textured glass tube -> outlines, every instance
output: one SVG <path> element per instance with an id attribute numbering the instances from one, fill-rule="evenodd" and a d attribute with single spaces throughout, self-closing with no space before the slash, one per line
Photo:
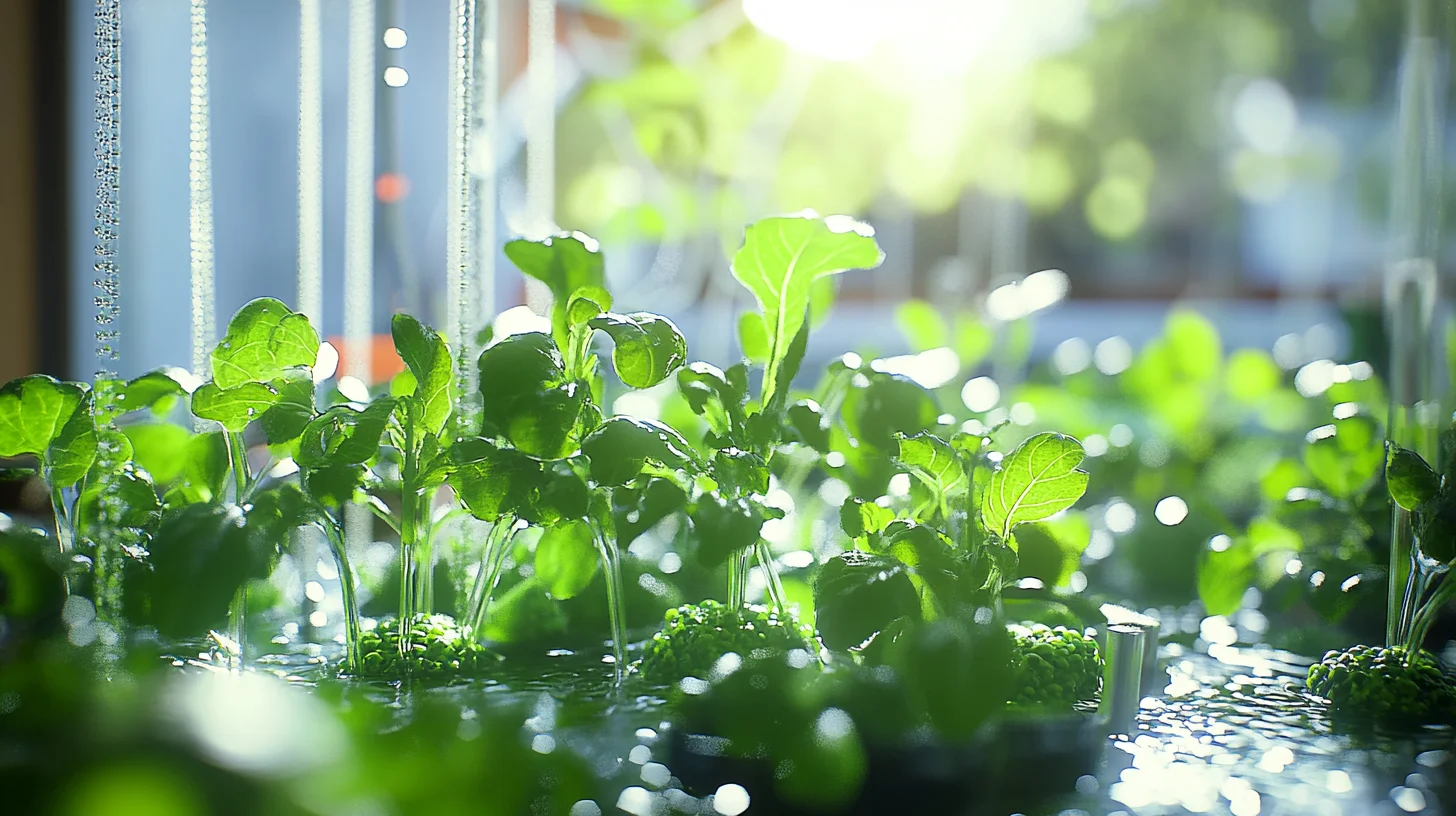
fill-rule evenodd
<path id="1" fill-rule="evenodd" d="M 525 130 L 526 142 L 526 200 L 527 222 L 534 237 L 554 231 L 556 78 L 555 74 L 556 20 L 555 0 L 529 0 L 527 103 Z"/>
<path id="2" fill-rule="evenodd" d="M 191 359 L 194 375 L 207 379 L 210 372 L 210 353 L 215 342 L 215 298 L 214 237 L 210 143 L 210 108 L 208 90 L 207 0 L 190 0 L 191 20 L 189 120 L 189 221 L 191 300 Z"/>
<path id="3" fill-rule="evenodd" d="M 298 182 L 298 252 L 297 307 L 319 331 L 323 332 L 323 145 L 321 0 L 300 0 L 299 65 Z"/>
<path id="4" fill-rule="evenodd" d="M 373 300 L 375 102 L 376 82 L 375 33 L 376 8 L 374 0 L 352 0 L 349 21 L 347 110 L 344 306 L 345 375 L 355 377 L 367 385 L 371 383 L 371 351 Z"/>
<path id="5" fill-rule="evenodd" d="M 451 58 L 448 77 L 449 91 L 447 162 L 447 202 L 448 226 L 446 238 L 446 252 L 448 335 L 455 345 L 457 390 L 454 411 L 455 422 L 461 433 L 466 433 L 474 422 L 473 395 L 477 392 L 473 348 L 479 321 L 476 287 L 472 268 L 477 248 L 475 236 L 475 193 L 470 165 L 473 125 L 474 55 L 476 0 L 450 0 Z"/>
<path id="6" fill-rule="evenodd" d="M 471 145 L 471 166 L 474 173 L 477 192 L 476 200 L 477 248 L 475 262 L 475 283 L 478 313 L 482 327 L 494 316 L 497 307 L 495 299 L 497 242 L 498 157 L 497 153 L 499 105 L 499 15 L 498 0 L 478 0 L 478 46 L 476 52 L 477 65 L 474 84 L 476 117 L 480 129 Z"/>
<path id="7" fill-rule="evenodd" d="M 120 219 L 121 102 L 120 96 L 121 40 L 121 0 L 97 0 L 95 8 L 96 84 L 94 115 L 96 196 L 94 214 L 95 245 L 94 250 L 97 295 L 94 299 L 96 331 L 97 380 L 114 378 L 113 366 L 119 357 L 120 282 L 117 262 Z"/>

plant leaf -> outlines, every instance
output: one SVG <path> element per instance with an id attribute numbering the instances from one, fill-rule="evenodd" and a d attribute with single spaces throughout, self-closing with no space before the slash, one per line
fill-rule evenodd
<path id="1" fill-rule="evenodd" d="M 58 381 L 46 375 L 31 375 L 10 381 L 0 388 L 0 457 L 10 457 L 28 454 L 42 456 L 59 435 L 82 401 L 86 389 L 78 384 Z"/>
<path id="2" fill-rule="evenodd" d="M 895 321 L 900 331 L 909 342 L 912 353 L 917 353 L 950 345 L 950 329 L 939 309 L 924 300 L 913 299 L 902 302 L 895 310 Z"/>
<path id="3" fill-rule="evenodd" d="M 773 373 L 805 320 L 812 283 L 818 278 L 852 269 L 869 269 L 878 266 L 883 257 L 869 226 L 840 215 L 822 219 L 810 213 L 802 215 L 761 219 L 747 228 L 743 245 L 734 256 L 731 269 L 735 277 L 755 295 L 763 314 L 770 348 L 769 377 L 763 390 L 767 396 L 788 385 L 772 382 Z"/>
<path id="4" fill-rule="evenodd" d="M 293 312 L 282 302 L 272 298 L 258 298 L 241 308 L 230 321 L 226 335 L 212 354 L 213 379 L 220 389 L 231 389 L 247 383 L 267 383 L 284 376 L 289 368 L 311 368 L 317 359 L 320 345 L 318 335 L 304 315 Z"/>
<path id="5" fill-rule="evenodd" d="M 617 415 L 607 420 L 582 441 L 582 452 L 589 459 L 592 479 L 602 486 L 616 486 L 625 484 L 639 476 L 648 460 L 667 468 L 682 470 L 691 469 L 694 461 L 691 446 L 672 428 L 656 421 Z"/>
<path id="6" fill-rule="evenodd" d="M 264 415 L 279 400 L 279 394 L 267 385 L 256 382 L 246 382 L 232 388 L 222 388 L 214 381 L 199 387 L 193 394 L 192 403 L 193 414 L 201 418 L 216 421 L 230 432 L 242 432 L 251 421 Z"/>
<path id="7" fill-rule="evenodd" d="M 876 634 L 891 621 L 902 616 L 920 616 L 920 599 L 905 565 L 896 558 L 851 550 L 830 559 L 821 568 L 813 583 L 816 628 L 825 645 L 832 649 L 842 650 L 858 646 Z"/>
<path id="8" fill-rule="evenodd" d="M 440 434 L 451 412 L 453 395 L 453 362 L 446 342 L 437 332 L 407 314 L 396 314 L 392 321 L 392 334 L 397 351 L 416 380 L 415 398 L 419 399 L 422 407 L 421 420 L 425 428 L 432 434 Z"/>
<path id="9" fill-rule="evenodd" d="M 47 480 L 53 488 L 69 487 L 84 478 L 90 470 L 98 454 L 98 438 L 93 411 L 94 403 L 94 392 L 88 390 L 47 450 L 45 457 Z"/>
<path id="10" fill-rule="evenodd" d="M 359 411 L 347 405 L 334 406 L 307 425 L 301 435 L 297 461 L 302 468 L 316 468 L 363 464 L 376 455 L 380 445 L 380 441 L 397 404 L 397 400 L 379 397 Z"/>
<path id="11" fill-rule="evenodd" d="M 665 317 L 645 312 L 637 312 L 625 315 L 610 313 L 592 318 L 589 322 L 591 328 L 606 332 L 614 341 L 613 362 L 619 377 L 624 384 L 636 389 L 648 388 L 660 383 L 685 362 L 687 351 L 686 341 L 677 326 Z"/>
<path id="12" fill-rule="evenodd" d="M 535 498 L 544 485 L 546 478 L 540 462 L 515 450 L 498 448 L 487 440 L 476 439 L 459 442 L 449 450 L 455 466 L 447 479 L 468 511 L 477 518 L 489 522 L 495 522 L 505 514 L 527 517 Z"/>
<path id="13" fill-rule="evenodd" d="M 764 365 L 768 362 L 770 351 L 768 335 L 763 315 L 757 312 L 749 311 L 740 315 L 737 327 L 741 350 L 744 357 L 755 364 Z"/>
<path id="14" fill-rule="evenodd" d="M 679 389 L 693 412 L 707 420 L 710 429 L 720 437 L 733 437 L 743 427 L 745 420 L 743 406 L 746 396 L 746 383 L 731 377 L 723 371 L 705 362 L 694 362 L 679 371 L 677 377 Z"/>
<path id="15" fill-rule="evenodd" d="M 278 445 L 297 439 L 316 415 L 314 404 L 314 383 L 309 376 L 296 375 L 274 382 L 272 386 L 277 392 L 276 403 L 259 417 L 260 424 L 267 437 L 269 444 Z"/>
<path id="16" fill-rule="evenodd" d="M 478 361 L 482 398 L 482 413 L 486 431 L 498 433 L 523 452 L 545 459 L 558 459 L 569 455 L 576 449 L 587 403 L 585 389 L 567 380 L 562 355 L 550 336 L 537 332 L 512 335 L 484 351 Z"/>
<path id="17" fill-rule="evenodd" d="M 1003 460 L 1001 469 L 992 476 L 983 496 L 981 516 L 986 529 L 1006 541 L 1017 524 L 1044 519 L 1072 506 L 1085 492 L 1089 474 L 1077 468 L 1086 454 L 1078 441 L 1066 435 L 1047 432 L 1031 436 Z"/>
<path id="18" fill-rule="evenodd" d="M 184 428 L 169 423 L 152 422 L 129 424 L 120 429 L 132 441 L 135 463 L 148 472 L 158 484 L 165 485 L 170 484 L 180 478 L 187 463 L 189 444 L 194 436 Z"/>
<path id="19" fill-rule="evenodd" d="M 1220 551 L 1204 549 L 1198 567 L 1197 584 L 1199 597 L 1209 615 L 1228 615 L 1238 611 L 1248 587 L 1253 584 L 1257 571 L 1257 555 L 1253 547 L 1247 539 L 1239 536 L 1227 549 Z"/>
<path id="20" fill-rule="evenodd" d="M 187 391 L 169 372 L 176 369 L 157 369 L 143 374 L 119 387 L 113 398 L 118 413 L 125 413 L 150 408 L 162 413 L 170 407 L 175 399 L 188 397 Z"/>
<path id="21" fill-rule="evenodd" d="M 98 474 L 89 479 L 77 505 L 78 527 L 87 535 L 97 535 L 104 532 L 111 533 L 124 529 L 145 532 L 155 529 L 161 518 L 162 507 L 149 475 L 129 465 L 110 473 Z M 103 498 L 110 499 L 103 504 Z"/>
<path id="22" fill-rule="evenodd" d="M 604 261 L 596 241 L 583 233 L 573 232 L 553 235 L 539 241 L 516 239 L 506 244 L 504 251 L 507 257 L 525 274 L 546 284 L 553 296 L 552 313 L 552 332 L 558 346 L 564 349 L 567 345 L 567 334 L 570 324 L 569 307 L 572 295 L 585 287 L 604 288 Z"/>
<path id="23" fill-rule="evenodd" d="M 882 532 L 895 518 L 894 513 L 888 509 L 856 497 L 849 497 L 841 506 L 839 516 L 842 530 L 850 537 L 857 539 Z"/>
<path id="24" fill-rule="evenodd" d="M 756 496 L 732 499 L 714 491 L 700 496 L 689 514 L 698 538 L 698 557 L 705 566 L 715 566 L 725 561 L 733 554 L 759 541 L 761 526 L 765 521 L 783 517 L 783 511 L 765 504 Z"/>
<path id="25" fill-rule="evenodd" d="M 598 560 L 591 528 L 583 520 L 571 520 L 551 527 L 544 532 L 536 547 L 535 560 L 536 575 L 546 586 L 551 595 L 558 600 L 565 600 L 576 596 L 589 586 L 598 569 Z"/>
<path id="26" fill-rule="evenodd" d="M 969 487 L 967 473 L 955 451 L 949 443 L 927 432 L 923 432 L 912 436 L 900 438 L 897 460 L 914 475 L 940 494 L 948 497 L 963 494 Z"/>
<path id="27" fill-rule="evenodd" d="M 584 325 L 596 317 L 608 313 L 612 306 L 613 300 L 610 294 L 605 288 L 598 286 L 584 286 L 572 293 L 568 301 L 568 324 L 572 327 Z"/>
<path id="28" fill-rule="evenodd" d="M 125 585 L 128 619 L 153 626 L 166 638 L 194 637 L 221 626 L 226 619 L 230 602 L 239 588 L 251 578 L 267 577 L 267 560 L 259 549 L 263 537 L 250 530 L 243 512 L 233 505 L 192 504 L 167 515 L 149 546 L 148 567 L 129 569 Z"/>
<path id="29" fill-rule="evenodd" d="M 1423 503 L 1436 497 L 1439 490 L 1439 478 L 1426 462 L 1415 452 L 1390 444 L 1385 467 L 1387 486 L 1392 498 L 1399 507 L 1413 512 Z"/>
<path id="30" fill-rule="evenodd" d="M 907 377 L 877 372 L 867 372 L 868 383 L 865 387 L 852 389 L 846 400 L 844 411 L 847 428 L 855 438 L 880 450 L 894 450 L 897 434 L 913 435 L 933 427 L 940 412 L 934 396 L 924 388 Z"/>

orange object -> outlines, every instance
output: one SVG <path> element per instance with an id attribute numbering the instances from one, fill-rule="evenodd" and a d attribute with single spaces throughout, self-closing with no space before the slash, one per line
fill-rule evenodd
<path id="1" fill-rule="evenodd" d="M 375 188 L 376 196 L 381 203 L 392 204 L 400 202 L 408 195 L 410 188 L 409 180 L 404 174 L 391 172 L 382 174 L 377 177 Z"/>
<path id="2" fill-rule="evenodd" d="M 370 344 L 371 363 L 370 368 L 370 381 L 366 384 L 371 386 L 388 381 L 405 369 L 405 364 L 396 352 L 391 334 L 373 335 Z M 339 352 L 339 362 L 336 376 L 343 376 L 348 370 L 348 347 L 341 336 L 327 337 L 328 342 Z"/>

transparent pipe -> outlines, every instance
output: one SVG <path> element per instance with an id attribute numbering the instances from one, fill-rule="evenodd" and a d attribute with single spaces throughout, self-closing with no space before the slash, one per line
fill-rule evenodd
<path id="1" fill-rule="evenodd" d="M 1390 252 L 1384 279 L 1385 314 L 1391 346 L 1389 440 L 1419 454 L 1440 472 L 1447 464 L 1440 448 L 1440 432 L 1451 423 L 1449 340 L 1456 331 L 1450 286 L 1438 269 L 1443 174 L 1445 66 L 1448 57 L 1442 4 L 1436 0 L 1407 0 L 1407 31 L 1400 69 L 1395 150 L 1392 160 Z M 1410 512 L 1393 505 L 1386 636 L 1387 646 L 1401 644 L 1403 595 L 1411 574 L 1416 543 Z"/>
<path id="2" fill-rule="evenodd" d="M 475 191 L 470 168 L 470 158 L 474 125 L 474 89 L 476 0 L 450 0 L 452 55 L 449 70 L 449 124 L 447 152 L 447 211 L 450 222 L 446 238 L 446 284 L 448 335 L 456 346 L 456 374 L 457 388 L 453 415 L 458 430 L 463 436 L 475 423 L 474 396 L 478 389 L 474 348 L 479 322 L 478 291 L 473 268 L 478 248 Z"/>
<path id="3" fill-rule="evenodd" d="M 474 88 L 476 95 L 475 108 L 479 131 L 471 144 L 470 163 L 476 186 L 476 203 L 477 245 L 475 261 L 475 283 L 477 315 L 482 329 L 498 310 L 495 299 L 497 243 L 498 160 L 499 78 L 499 0 L 478 0 L 479 9 L 477 14 L 478 40 Z M 472 346 L 472 353 L 479 351 Z"/>
<path id="4" fill-rule="evenodd" d="M 300 29 L 298 153 L 298 244 L 297 307 L 319 331 L 323 331 L 323 262 L 324 253 L 323 230 L 323 125 L 322 86 L 323 82 L 321 0 L 300 0 Z"/>
<path id="5" fill-rule="evenodd" d="M 210 372 L 209 356 L 216 339 L 215 326 L 215 266 L 211 160 L 210 153 L 210 106 L 208 88 L 207 0 L 190 0 L 191 46 L 190 53 L 189 138 L 189 217 L 192 367 L 194 375 L 207 380 Z"/>

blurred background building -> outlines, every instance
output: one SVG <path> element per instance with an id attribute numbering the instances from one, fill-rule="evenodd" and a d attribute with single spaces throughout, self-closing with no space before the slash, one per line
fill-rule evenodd
<path id="1" fill-rule="evenodd" d="M 737 356 L 736 314 L 749 304 L 726 268 L 744 224 L 761 215 L 807 208 L 854 214 L 875 224 L 888 257 L 881 269 L 844 277 L 834 318 L 815 337 L 816 348 L 895 352 L 905 347 L 890 315 L 911 296 L 985 315 L 1024 307 L 986 296 L 1038 269 L 1061 269 L 1029 339 L 1033 353 L 1046 353 L 1068 338 L 1140 340 L 1157 332 L 1170 301 L 1189 301 L 1216 321 L 1231 344 L 1271 347 L 1284 336 L 1287 367 L 1369 343 L 1380 290 L 1403 4 L 1352 0 L 900 0 L 560 0 L 557 15 L 555 222 L 601 238 L 620 306 L 655 308 L 680 322 L 699 357 L 717 361 Z M 81 378 L 92 371 L 93 5 L 82 0 L 5 0 L 0 6 L 0 269 L 0 379 L 35 370 Z M 292 296 L 297 264 L 298 3 L 287 0 L 212 0 L 209 17 L 218 316 L 259 295 Z M 188 360 L 188 4 L 182 0 L 124 0 L 121 374 Z M 397 308 L 439 319 L 445 298 L 448 0 L 381 0 L 378 7 L 375 318 L 379 332 Z M 498 233 L 503 240 L 522 229 L 527 0 L 501 0 L 496 160 L 500 181 Z M 347 0 L 324 0 L 325 303 L 342 303 Z M 524 283 L 502 256 L 495 301 L 501 309 L 524 302 Z M 324 309 L 324 334 L 342 333 L 340 309 Z"/>

